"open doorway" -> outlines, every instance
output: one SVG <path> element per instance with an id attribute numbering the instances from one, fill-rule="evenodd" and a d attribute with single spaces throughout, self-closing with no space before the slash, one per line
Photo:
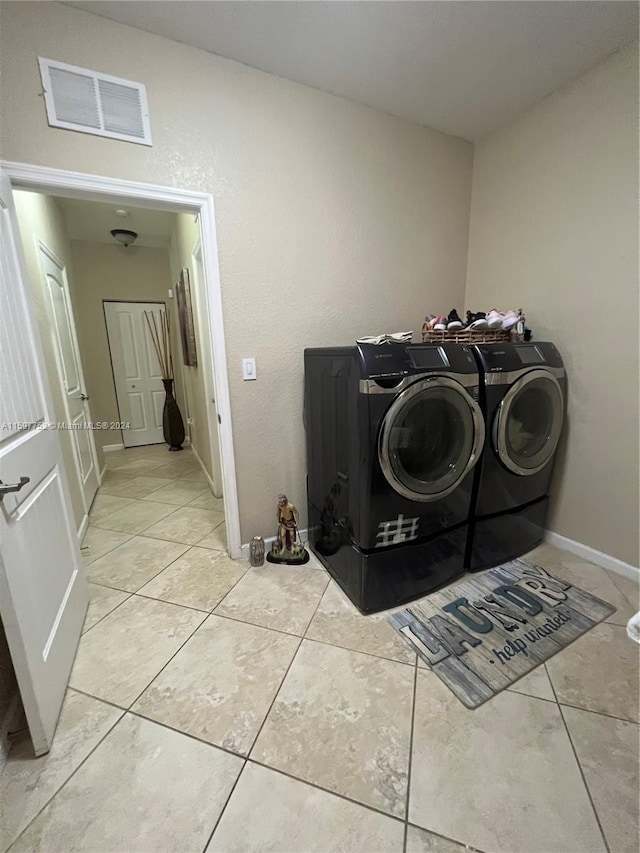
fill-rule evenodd
<path id="1" fill-rule="evenodd" d="M 156 581 L 157 574 L 196 544 L 188 570 L 207 571 L 216 560 L 240 556 L 238 507 L 212 197 L 208 196 L 3 162 L 0 172 L 1 253 L 3 301 L 3 407 L 5 428 L 0 448 L 3 481 L 0 525 L 3 543 L 0 577 L 2 619 L 35 754 L 49 750 L 83 625 L 87 631 L 111 609 Z M 104 252 L 114 246 L 96 241 L 86 248 L 86 265 L 78 254 L 55 243 L 68 224 L 61 215 L 54 225 L 21 228 L 15 207 L 22 191 L 30 203 L 61 207 L 68 200 L 121 208 L 160 210 L 195 225 L 202 250 L 202 298 L 196 299 L 194 340 L 210 337 L 212 387 L 201 392 L 190 373 L 193 398 L 215 400 L 215 407 L 205 408 L 203 454 L 211 445 L 208 427 L 218 430 L 223 499 L 214 497 L 211 475 L 189 442 L 183 452 L 171 452 L 159 443 L 130 448 L 122 447 L 123 417 L 116 402 L 112 415 L 101 414 L 100 391 L 109 387 L 110 356 L 99 363 L 100 379 L 89 379 L 103 339 L 105 352 L 109 352 L 104 307 L 105 301 L 144 301 L 169 307 L 177 270 L 186 272 L 192 262 L 195 243 L 189 245 L 187 262 L 169 246 L 163 246 L 164 271 L 149 277 L 153 293 L 139 293 L 141 275 L 114 271 Z M 107 478 L 125 493 L 105 494 L 97 511 L 107 521 L 97 521 L 94 513 L 101 496 L 83 492 L 81 472 L 91 469 L 91 460 L 82 465 L 83 450 L 73 453 L 74 433 L 83 432 L 103 491 Z M 83 573 L 77 539 L 83 540 L 88 507 L 99 536 Z M 197 366 L 192 353 L 188 359 L 178 356 L 176 322 L 169 327 L 178 366 L 174 379 L 184 395 L 184 370 Z M 152 483 L 153 499 L 139 492 L 140 480 L 150 472 L 169 481 Z M 181 583 L 179 591 L 153 590 L 159 602 L 189 594 Z M 101 592 L 87 613 L 88 581 Z M 209 519 L 217 514 L 229 532 L 221 536 Z M 179 621 L 187 604 L 178 601 L 170 606 Z M 136 253 L 115 258 L 130 267 Z M 117 449 L 108 446 L 109 430 L 115 434 Z M 144 606 L 145 591 L 129 607 Z M 104 417 L 106 430 L 91 428 Z M 100 274 L 107 280 L 100 287 L 95 282 Z M 159 582 L 173 585 L 173 575 Z M 79 507 L 71 506 L 74 489 Z M 116 245 L 119 253 L 132 251 Z"/>
<path id="2" fill-rule="evenodd" d="M 44 241 L 23 215 L 27 197 L 47 200 L 47 208 L 56 207 L 70 246 L 71 263 L 63 264 L 66 285 L 65 318 L 77 365 L 73 399 L 82 408 L 84 424 L 61 436 L 79 534 L 83 540 L 96 489 L 120 452 L 134 446 L 151 448 L 160 438 L 162 407 L 158 373 L 152 369 L 140 377 L 146 388 L 136 388 L 135 398 L 126 392 L 127 371 L 143 344 L 148 353 L 150 341 L 138 332 L 138 340 L 118 338 L 115 326 L 135 328 L 130 318 L 116 324 L 112 316 L 117 305 L 158 312 L 164 304 L 170 319 L 175 395 L 185 426 L 185 447 L 198 466 L 201 481 L 215 500 L 206 505 L 225 510 L 225 529 L 220 546 L 233 557 L 240 556 L 239 525 L 230 422 L 215 238 L 203 231 L 203 209 L 211 222 L 210 197 L 200 196 L 190 209 L 166 201 L 158 205 L 158 188 L 149 188 L 150 207 L 145 207 L 136 185 L 133 199 L 122 194 L 132 187 L 126 182 L 107 182 L 115 192 L 96 192 L 89 176 L 84 191 L 58 174 L 49 186 L 45 169 L 40 171 L 34 187 L 32 175 L 12 178 L 25 252 L 28 257 L 34 240 L 53 244 L 50 254 L 57 255 L 50 231 Z M 72 386 L 65 363 L 66 348 L 51 331 L 52 300 L 45 292 L 38 313 L 55 350 L 49 369 L 57 403 Z M 185 275 L 189 283 L 197 363 L 187 364 L 180 334 L 177 287 Z M 124 277 L 112 262 L 114 256 L 131 267 L 145 255 L 165 256 L 165 272 L 135 273 L 122 288 Z M 126 248 L 116 243 L 109 231 L 120 226 L 139 234 L 134 244 Z M 74 422 L 68 408 L 60 410 L 61 421 Z M 95 481 L 83 490 L 86 468 L 90 471 Z M 40 287 L 48 281 L 39 267 Z M 153 279 L 153 286 L 144 286 L 144 279 Z M 85 429 L 92 423 L 100 429 Z M 103 485 L 102 494 L 111 490 Z"/>

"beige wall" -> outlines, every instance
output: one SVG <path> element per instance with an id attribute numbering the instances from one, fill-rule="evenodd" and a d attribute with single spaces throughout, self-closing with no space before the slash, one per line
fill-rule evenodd
<path id="1" fill-rule="evenodd" d="M 127 248 L 117 245 L 72 240 L 70 244 L 74 271 L 72 294 L 79 344 L 93 421 L 112 422 L 120 420 L 111 363 L 104 311 L 103 300 L 168 302 L 167 291 L 171 284 L 168 249 L 133 246 Z M 121 443 L 123 439 L 120 430 L 101 430 L 95 433 L 98 446 Z M 179 380 L 176 387 L 178 401 L 184 404 Z"/>
<path id="2" fill-rule="evenodd" d="M 215 200 L 232 413 L 243 542 L 255 534 L 272 535 L 273 498 L 283 490 L 302 507 L 305 502 L 305 465 L 302 399 L 304 346 L 346 344 L 360 334 L 419 327 L 426 310 L 447 311 L 463 302 L 473 147 L 469 143 L 61 4 L 36 2 L 2 4 L 2 152 L 7 159 L 209 192 Z M 37 61 L 38 54 L 147 84 L 153 139 L 152 148 L 47 127 Z M 242 381 L 241 358 L 256 356 L 258 381 Z"/>
<path id="3" fill-rule="evenodd" d="M 221 471 L 216 429 L 213 436 L 215 444 L 212 452 L 208 416 L 214 394 L 212 371 L 209 367 L 211 356 L 211 348 L 204 281 L 199 278 L 194 264 L 193 251 L 200 238 L 200 232 L 197 218 L 191 214 L 177 214 L 170 252 L 173 285 L 178 281 L 181 269 L 188 268 L 190 277 L 192 304 L 196 334 L 197 367 L 184 365 L 181 343 L 177 344 L 174 359 L 175 372 L 181 376 L 186 402 L 186 409 L 191 422 L 187 428 L 192 446 L 200 458 L 214 485 L 214 493 L 218 496 L 222 495 Z M 175 299 L 172 305 L 172 316 L 175 329 L 178 330 L 177 303 Z"/>
<path id="4" fill-rule="evenodd" d="M 53 337 L 54 333 L 48 301 L 40 266 L 37 240 L 43 242 L 66 268 L 71 291 L 74 281 L 70 245 L 67 236 L 61 211 L 55 199 L 51 197 L 29 192 L 15 192 L 15 199 L 18 221 L 21 233 L 31 292 L 31 300 L 42 343 L 44 358 L 52 392 L 55 420 L 61 422 L 67 421 L 61 380 L 56 365 L 56 350 Z M 80 527 L 85 514 L 83 498 L 72 445 L 74 435 L 69 431 L 61 431 L 60 436 L 63 460 L 67 477 L 76 529 Z"/>
<path id="5" fill-rule="evenodd" d="M 475 155 L 466 306 L 476 310 L 496 306 L 523 308 L 538 340 L 554 340 L 564 356 L 569 376 L 568 430 L 558 473 L 556 497 L 549 527 L 558 533 L 637 566 L 638 562 L 638 60 L 636 44 L 619 52 L 527 112 L 521 119 L 477 145 Z"/>

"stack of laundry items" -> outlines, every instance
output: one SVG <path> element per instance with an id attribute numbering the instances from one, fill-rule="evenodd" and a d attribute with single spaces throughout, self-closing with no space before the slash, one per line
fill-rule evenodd
<path id="1" fill-rule="evenodd" d="M 412 341 L 413 331 L 387 333 L 377 336 L 363 337 L 356 340 L 357 344 L 369 344 L 380 345 L 388 342 L 395 343 L 409 343 Z"/>

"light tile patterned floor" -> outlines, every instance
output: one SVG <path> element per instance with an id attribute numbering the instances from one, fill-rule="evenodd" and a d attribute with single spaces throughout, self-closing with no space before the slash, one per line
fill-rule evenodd
<path id="1" fill-rule="evenodd" d="M 625 637 L 624 623 L 639 607 L 637 589 L 628 581 L 548 545 L 533 555 L 545 567 L 614 604 L 619 609 L 608 620 L 479 709 L 469 712 L 388 627 L 384 615 L 362 617 L 314 560 L 304 568 L 250 567 L 227 558 L 223 503 L 212 496 L 192 455 L 151 447 L 109 454 L 106 481 L 93 507 L 83 555 L 90 583 L 91 603 L 53 747 L 48 755 L 34 761 L 27 739 L 15 745 L 0 783 L 0 851 L 113 853 L 462 853 L 466 850 L 508 853 L 627 853 L 638 850 L 638 648 Z"/>

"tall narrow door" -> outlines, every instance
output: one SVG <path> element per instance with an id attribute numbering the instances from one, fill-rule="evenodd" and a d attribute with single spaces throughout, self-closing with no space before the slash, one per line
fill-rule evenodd
<path id="1" fill-rule="evenodd" d="M 104 306 L 116 393 L 121 421 L 129 425 L 122 430 L 124 446 L 129 447 L 163 442 L 162 416 L 165 396 L 160 367 L 143 312 L 155 312 L 156 319 L 161 309 L 165 309 L 165 303 L 131 302 L 105 302 Z"/>
<path id="2" fill-rule="evenodd" d="M 38 242 L 40 267 L 50 304 L 52 324 L 52 332 L 59 376 L 66 410 L 67 428 L 71 430 L 72 444 L 77 475 L 79 480 L 86 510 L 90 508 L 98 488 L 97 458 L 93 434 L 89 428 L 91 421 L 86 390 L 81 365 L 66 270 L 63 263 L 42 243 Z"/>
<path id="3" fill-rule="evenodd" d="M 0 170 L 0 388 L 0 479 L 0 611 L 36 756 L 49 751 L 86 611 L 88 593 L 82 573 L 58 431 L 46 427 L 54 419 L 43 359 L 29 304 L 20 239 L 10 183 L 6 174 Z"/>

